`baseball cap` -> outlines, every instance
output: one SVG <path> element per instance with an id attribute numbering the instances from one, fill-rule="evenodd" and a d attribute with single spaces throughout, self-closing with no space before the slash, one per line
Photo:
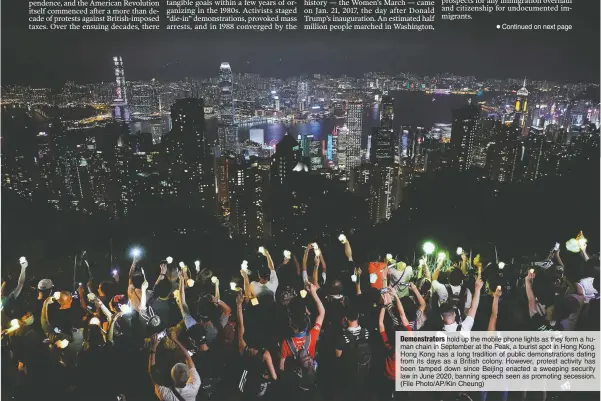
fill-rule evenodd
<path id="1" fill-rule="evenodd" d="M 43 279 L 39 281 L 38 286 L 37 285 L 38 290 L 43 291 L 52 289 L 54 285 L 53 284 L 52 280 L 48 279 Z"/>

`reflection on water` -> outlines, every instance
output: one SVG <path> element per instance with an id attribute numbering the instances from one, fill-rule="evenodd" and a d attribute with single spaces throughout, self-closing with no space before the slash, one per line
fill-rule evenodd
<path id="1" fill-rule="evenodd" d="M 423 92 L 414 92 L 403 91 L 390 93 L 394 98 L 394 128 L 396 132 L 403 125 L 418 127 L 431 128 L 436 123 L 451 123 L 452 110 L 465 106 L 470 98 L 477 102 L 490 99 L 496 94 L 488 92 L 481 96 L 443 95 L 427 95 Z M 262 128 L 264 131 L 265 143 L 274 145 L 281 140 L 288 130 L 295 138 L 302 134 L 312 134 L 318 139 L 326 139 L 327 135 L 333 131 L 336 122 L 332 117 L 303 123 L 292 124 L 274 123 L 239 127 L 239 140 L 243 141 L 249 138 L 249 131 L 251 127 Z M 379 103 L 367 104 L 364 111 L 363 141 L 366 142 L 367 135 L 371 134 L 372 127 L 377 126 L 379 122 Z M 150 132 L 151 124 L 156 124 L 155 120 L 132 123 L 131 134 Z M 215 117 L 206 121 L 206 127 L 208 139 L 215 140 L 217 136 L 217 126 Z M 171 128 L 170 117 L 164 117 L 161 122 L 164 135 Z"/>

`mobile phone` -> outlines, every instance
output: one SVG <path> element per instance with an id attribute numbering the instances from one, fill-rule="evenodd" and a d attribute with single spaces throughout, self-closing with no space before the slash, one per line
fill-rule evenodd
<path id="1" fill-rule="evenodd" d="M 159 341 L 163 339 L 166 335 L 166 330 L 163 330 L 163 331 L 157 334 L 157 340 L 159 340 Z"/>
<path id="2" fill-rule="evenodd" d="M 560 244 L 558 243 L 556 243 L 554 247 L 554 250 L 557 251 L 560 249 Z"/>

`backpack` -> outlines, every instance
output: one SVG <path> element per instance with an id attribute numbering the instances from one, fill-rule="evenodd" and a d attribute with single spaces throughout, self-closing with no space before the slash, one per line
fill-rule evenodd
<path id="1" fill-rule="evenodd" d="M 356 374 L 355 378 L 365 378 L 369 375 L 372 354 L 370 346 L 368 342 L 369 336 L 369 331 L 362 327 L 357 337 L 346 330 L 343 331 L 343 336 L 346 343 L 351 345 L 350 346 L 349 369 L 352 369 L 352 373 Z"/>
<path id="2" fill-rule="evenodd" d="M 311 335 L 307 334 L 300 350 L 297 350 L 291 339 L 287 339 L 288 345 L 293 354 L 295 365 L 293 369 L 293 376 L 297 386 L 302 390 L 307 391 L 312 390 L 315 384 L 317 365 L 314 359 L 309 352 L 309 347 L 311 343 Z"/>

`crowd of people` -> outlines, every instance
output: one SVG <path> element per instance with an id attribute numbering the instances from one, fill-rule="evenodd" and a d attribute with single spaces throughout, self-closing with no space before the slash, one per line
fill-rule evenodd
<path id="1" fill-rule="evenodd" d="M 56 288 L 51 278 L 43 278 L 31 291 L 26 284 L 28 261 L 23 256 L 18 282 L 2 282 L 2 399 L 27 400 L 148 400 L 181 401 L 267 398 L 271 399 L 418 400 L 442 400 L 462 398 L 477 400 L 508 400 L 509 393 L 488 394 L 484 392 L 455 394 L 395 392 L 395 338 L 398 331 L 586 330 L 599 331 L 599 257 L 588 257 L 586 241 L 579 241 L 580 265 L 564 266 L 557 246 L 544 262 L 518 266 L 467 254 L 460 247 L 455 254 L 428 252 L 412 267 L 388 254 L 371 261 L 354 261 L 350 240 L 341 234 L 339 252 L 345 254 L 345 264 L 327 267 L 322 249 L 316 242 L 305 246 L 301 261 L 287 249 L 277 267 L 270 252 L 261 246 L 256 263 L 243 261 L 236 277 L 219 277 L 196 261 L 193 267 L 169 257 L 149 273 L 157 279 L 150 283 L 139 252 L 135 252 L 126 282 L 117 275 L 99 283 L 94 276 L 72 288 Z M 519 394 L 519 399 L 547 399 L 546 393 Z"/>

